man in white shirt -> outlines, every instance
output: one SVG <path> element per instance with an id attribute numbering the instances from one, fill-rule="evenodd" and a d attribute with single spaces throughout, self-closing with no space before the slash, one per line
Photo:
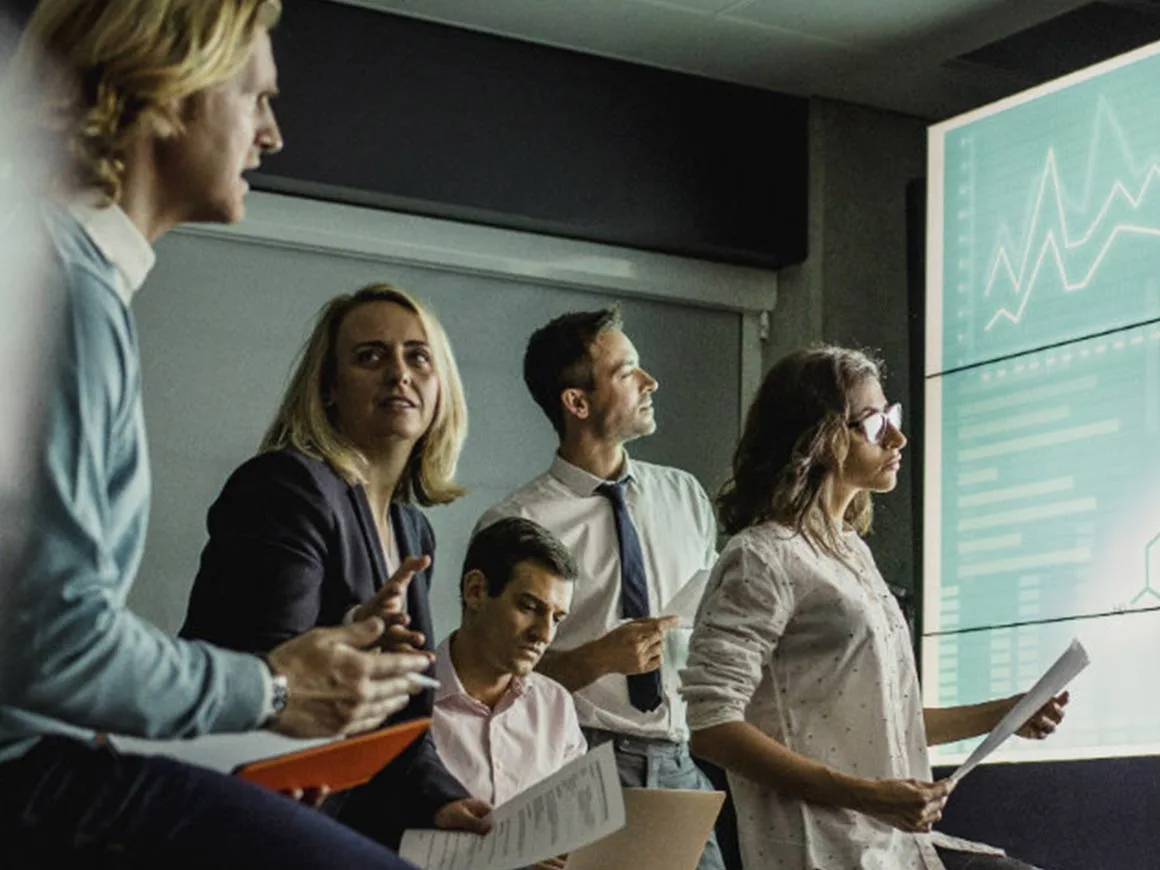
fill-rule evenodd
<path id="1" fill-rule="evenodd" d="M 684 703 L 677 692 L 693 617 L 707 573 L 715 559 L 716 527 L 712 506 L 701 485 L 688 472 L 629 459 L 624 444 L 654 432 L 653 397 L 658 382 L 645 371 L 615 309 L 565 314 L 533 333 L 524 358 L 524 381 L 558 433 L 559 449 L 550 469 L 483 514 L 476 532 L 509 515 L 530 518 L 554 533 L 575 556 L 579 570 L 570 615 L 538 668 L 574 692 L 578 717 L 591 745 L 613 742 L 623 785 L 656 788 L 712 789 L 711 783 L 689 755 Z M 715 837 L 709 838 L 698 870 L 719 870 L 725 866 Z"/>
<path id="2" fill-rule="evenodd" d="M 468 549 L 461 578 L 462 624 L 436 651 L 436 676 L 439 681 L 431 730 L 438 753 L 446 766 L 473 796 L 498 806 L 585 753 L 588 747 L 579 726 L 571 694 L 561 684 L 534 670 L 570 609 L 577 566 L 570 553 L 549 531 L 529 520 L 513 517 L 500 520 L 474 536 Z"/>

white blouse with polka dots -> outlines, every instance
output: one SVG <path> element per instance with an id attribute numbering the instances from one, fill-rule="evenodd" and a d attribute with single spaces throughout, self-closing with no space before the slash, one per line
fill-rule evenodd
<path id="1" fill-rule="evenodd" d="M 695 621 L 687 667 L 681 674 L 690 730 L 698 730 L 733 721 L 747 721 L 794 751 L 845 773 L 868 778 L 931 778 L 923 720 L 923 707 L 908 625 L 861 538 L 851 531 L 843 536 L 850 564 L 820 553 L 786 527 L 771 523 L 744 530 L 729 541 L 714 569 Z M 730 771 L 745 870 L 942 870 L 931 836 L 905 833 L 855 811 L 803 803 Z M 976 846 L 947 840 L 952 849 Z"/>

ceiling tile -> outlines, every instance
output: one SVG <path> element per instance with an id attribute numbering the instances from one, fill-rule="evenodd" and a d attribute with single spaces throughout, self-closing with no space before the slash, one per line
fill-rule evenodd
<path id="1" fill-rule="evenodd" d="M 855 12 L 849 0 L 816 0 L 789 2 L 778 0 L 754 0 L 747 4 L 730 10 L 726 15 L 739 21 L 815 35 L 821 37 L 860 42 L 906 31 L 929 22 L 959 17 L 966 11 L 990 4 L 991 0 L 941 0 L 937 4 L 926 0 L 879 0 L 873 3 L 859 4 Z"/>
<path id="2" fill-rule="evenodd" d="M 993 28 L 1006 32 L 1051 17 L 1088 0 L 1019 0 L 1018 4 L 1003 0 L 883 0 L 859 5 L 855 10 L 849 0 L 753 0 L 746 4 L 726 11 L 723 16 L 744 23 L 797 32 L 869 49 L 893 51 L 902 45 L 920 50 L 923 41 L 937 33 L 962 32 L 963 28 Z"/>
<path id="3" fill-rule="evenodd" d="M 657 7 L 664 7 L 684 11 L 690 11 L 705 14 L 715 14 L 737 5 L 738 0 L 634 0 L 638 2 Z"/>
<path id="4" fill-rule="evenodd" d="M 1090 0 L 813 0 L 485 0 L 334 0 L 533 42 L 805 96 L 825 96 L 936 119 L 961 112 L 1017 90 L 1019 83 L 1000 73 L 947 62 L 972 50 L 1058 15 Z"/>
<path id="5" fill-rule="evenodd" d="M 362 4 L 418 17 L 533 41 L 703 75 L 745 82 L 743 72 L 783 67 L 793 79 L 848 53 L 848 49 L 798 34 L 779 33 L 721 18 L 661 7 L 638 0 L 499 0 L 467 6 L 463 0 L 423 0 L 421 15 L 411 0 L 371 0 Z"/>

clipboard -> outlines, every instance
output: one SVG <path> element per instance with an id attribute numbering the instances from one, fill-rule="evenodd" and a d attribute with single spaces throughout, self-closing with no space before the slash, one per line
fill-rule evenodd
<path id="1" fill-rule="evenodd" d="M 720 791 L 653 789 L 626 787 L 623 791 L 626 825 L 618 831 L 570 854 L 566 862 L 566 870 L 695 870 L 725 799 L 725 793 Z"/>
<path id="2" fill-rule="evenodd" d="M 277 791 L 326 787 L 335 792 L 349 789 L 367 782 L 425 732 L 431 724 L 431 718 L 419 718 L 357 736 L 345 738 L 305 749 L 238 765 L 232 773 L 243 779 Z"/>

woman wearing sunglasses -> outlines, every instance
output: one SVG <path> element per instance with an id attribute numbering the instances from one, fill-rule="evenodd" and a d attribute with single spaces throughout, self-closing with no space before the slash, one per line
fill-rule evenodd
<path id="1" fill-rule="evenodd" d="M 703 598 L 682 677 L 694 753 L 728 770 L 745 867 L 790 870 L 833 868 L 868 870 L 1001 870 L 1029 867 L 993 849 L 931 833 L 953 788 L 949 781 L 933 782 L 926 746 L 988 733 L 1018 697 L 958 708 L 924 710 L 907 623 L 862 538 L 871 525 L 871 494 L 894 490 L 906 440 L 901 430 L 902 408 L 884 398 L 879 364 L 861 352 L 826 346 L 792 353 L 770 369 L 753 404 L 733 461 L 733 475 L 718 501 L 723 529 L 733 536 L 721 554 Z M 1048 736 L 1063 717 L 1064 694 L 1041 709 L 1019 733 L 1032 739 Z"/>

